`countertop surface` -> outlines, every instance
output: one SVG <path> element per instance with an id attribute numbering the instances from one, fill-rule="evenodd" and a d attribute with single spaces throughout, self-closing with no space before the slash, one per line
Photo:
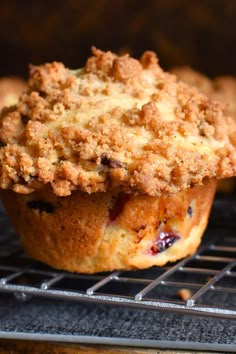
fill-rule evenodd
<path id="1" fill-rule="evenodd" d="M 28 341 L 12 341 L 7 340 L 3 341 L 0 341 L 0 354 L 43 354 L 87 354 L 85 353 L 94 354 L 158 354 L 192 354 L 196 353 L 200 354 L 205 352 L 195 351 L 171 350 L 165 350 L 156 348 L 154 349 L 139 348 L 106 346 L 102 345 L 96 346 L 75 344 L 57 343 L 51 343 Z M 218 352 L 210 352 L 213 354 Z"/>

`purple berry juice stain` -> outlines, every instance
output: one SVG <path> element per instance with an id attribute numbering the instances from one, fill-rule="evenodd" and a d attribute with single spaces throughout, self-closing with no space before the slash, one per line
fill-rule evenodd
<path id="1" fill-rule="evenodd" d="M 180 239 L 180 236 L 179 236 L 172 232 L 162 232 L 164 231 L 160 232 L 158 240 L 156 240 L 154 244 L 151 248 L 151 250 L 150 250 L 152 255 L 157 255 L 155 254 L 163 252 L 167 249 L 173 245 L 176 241 Z"/>
<path id="2" fill-rule="evenodd" d="M 119 216 L 123 210 L 126 203 L 129 200 L 130 196 L 126 194 L 122 193 L 120 193 L 117 197 L 115 201 L 113 206 L 112 207 L 109 211 L 109 222 L 112 222 L 116 220 Z"/>

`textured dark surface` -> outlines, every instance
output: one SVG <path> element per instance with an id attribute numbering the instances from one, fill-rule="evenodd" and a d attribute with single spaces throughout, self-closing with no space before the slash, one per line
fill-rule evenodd
<path id="1" fill-rule="evenodd" d="M 107 343 L 107 337 L 111 341 L 128 344 L 130 340 L 143 340 L 142 346 L 160 345 L 172 348 L 179 347 L 181 341 L 183 348 L 194 348 L 198 345 L 200 349 L 206 349 L 211 345 L 213 350 L 221 347 L 221 345 L 225 345 L 225 350 L 230 349 L 236 351 L 236 321 L 218 320 L 205 318 L 182 316 L 157 312 L 129 309 L 120 309 L 116 307 L 112 307 L 89 304 L 79 304 L 57 301 L 51 301 L 39 299 L 33 299 L 25 303 L 16 302 L 10 295 L 0 295 L 0 324 L 1 336 L 4 337 L 3 332 L 8 333 L 13 337 L 20 333 L 22 338 L 26 335 L 33 334 L 39 335 L 50 334 L 55 341 L 54 335 L 63 335 L 73 336 L 74 340 L 68 337 L 68 340 L 77 342 L 84 341 L 90 343 L 94 341 L 99 342 L 98 337 L 103 343 Z M 91 338 L 84 339 L 83 336 L 90 336 Z M 62 339 L 66 342 L 66 337 Z"/>

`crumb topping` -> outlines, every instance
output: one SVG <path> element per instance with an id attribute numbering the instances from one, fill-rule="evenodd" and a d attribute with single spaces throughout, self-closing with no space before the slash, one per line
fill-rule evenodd
<path id="1" fill-rule="evenodd" d="M 46 184 L 50 185 L 57 196 L 67 196 L 77 189 L 90 193 L 117 188 L 127 193 L 145 193 L 155 196 L 174 193 L 197 184 L 202 184 L 205 179 L 229 177 L 236 174 L 235 131 L 235 124 L 233 120 L 224 116 L 222 105 L 210 100 L 194 88 L 189 87 L 181 82 L 177 83 L 175 76 L 163 71 L 154 52 L 145 52 L 139 61 L 127 55 L 120 56 L 92 48 L 92 55 L 81 70 L 70 70 L 61 63 L 56 62 L 39 66 L 31 66 L 27 91 L 21 95 L 19 102 L 12 108 L 1 113 L 0 122 L 0 138 L 2 145 L 0 149 L 0 188 L 11 189 L 18 193 L 30 193 Z"/>

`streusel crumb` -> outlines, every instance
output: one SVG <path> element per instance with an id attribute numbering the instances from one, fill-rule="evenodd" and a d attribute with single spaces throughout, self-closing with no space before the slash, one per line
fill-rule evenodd
<path id="1" fill-rule="evenodd" d="M 29 193 L 40 188 L 45 184 L 50 185 L 57 196 L 66 196 L 76 189 L 90 193 L 118 188 L 126 192 L 145 193 L 154 196 L 174 193 L 192 186 L 202 184 L 204 179 L 229 177 L 236 174 L 235 124 L 231 119 L 224 116 L 222 105 L 212 101 L 196 90 L 176 81 L 176 77 L 163 71 L 159 65 L 156 55 L 152 52 L 145 52 L 139 61 L 127 55 L 118 56 L 113 53 L 92 48 L 92 56 L 88 59 L 84 68 L 77 70 L 70 70 L 61 63 L 56 62 L 39 66 L 31 66 L 27 92 L 23 93 L 18 104 L 9 110 L 4 110 L 1 115 L 0 128 L 0 137 L 2 144 L 0 151 L 0 188 L 11 189 L 19 193 Z"/>

